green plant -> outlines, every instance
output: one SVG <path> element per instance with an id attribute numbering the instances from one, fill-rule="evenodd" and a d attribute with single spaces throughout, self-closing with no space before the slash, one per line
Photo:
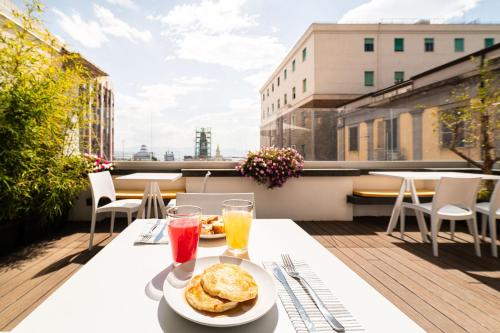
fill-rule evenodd
<path id="1" fill-rule="evenodd" d="M 87 185 L 86 174 L 89 170 L 85 158 L 77 153 L 81 143 L 77 139 L 89 124 L 86 120 L 90 110 L 89 102 L 91 95 L 86 93 L 91 77 L 77 56 L 64 51 L 57 41 L 43 28 L 39 16 L 43 7 L 38 0 L 25 3 L 24 13 L 14 11 L 15 22 L 8 20 L 0 32 L 0 204 L 0 221 L 28 219 L 34 217 L 43 221 L 51 221 L 63 215 L 69 208 L 78 195 Z"/>
<path id="2" fill-rule="evenodd" d="M 263 147 L 260 150 L 247 152 L 247 158 L 235 167 L 243 176 L 250 177 L 259 183 L 267 185 L 268 188 L 281 187 L 290 177 L 294 177 L 298 178 L 301 174 L 304 164 L 304 159 L 295 149 L 291 148 Z"/>

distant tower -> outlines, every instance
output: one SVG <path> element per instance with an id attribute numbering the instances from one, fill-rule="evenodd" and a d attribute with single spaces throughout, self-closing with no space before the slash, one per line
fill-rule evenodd
<path id="1" fill-rule="evenodd" d="M 215 160 L 223 160 L 223 156 L 222 156 L 220 151 L 220 147 L 218 144 L 216 150 Z"/>
<path id="2" fill-rule="evenodd" d="M 195 151 L 195 159 L 211 159 L 211 128 L 196 128 Z"/>

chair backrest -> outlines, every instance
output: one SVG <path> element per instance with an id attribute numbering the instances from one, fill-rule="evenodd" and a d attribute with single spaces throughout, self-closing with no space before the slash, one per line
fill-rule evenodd
<path id="1" fill-rule="evenodd" d="M 254 193 L 176 193 L 176 205 L 193 205 L 201 207 L 203 214 L 210 215 L 222 215 L 222 202 L 226 200 L 233 199 L 239 199 L 252 201 L 254 204 L 253 216 L 256 217 L 256 208 L 255 204 Z"/>
<path id="2" fill-rule="evenodd" d="M 99 201 L 102 197 L 107 197 L 112 201 L 116 201 L 116 197 L 115 188 L 110 173 L 107 171 L 103 171 L 105 172 L 93 173 L 88 174 L 91 186 L 92 193 L 93 209 L 97 208 Z"/>
<path id="3" fill-rule="evenodd" d="M 492 195 L 490 199 L 490 211 L 495 212 L 500 209 L 500 180 L 496 180 L 496 185 L 493 191 Z"/>
<path id="4" fill-rule="evenodd" d="M 481 179 L 477 177 L 466 178 L 444 177 L 436 184 L 435 194 L 432 203 L 432 210 L 436 211 L 446 205 L 450 204 L 475 211 L 475 207 L 477 198 L 477 192 L 478 192 Z"/>

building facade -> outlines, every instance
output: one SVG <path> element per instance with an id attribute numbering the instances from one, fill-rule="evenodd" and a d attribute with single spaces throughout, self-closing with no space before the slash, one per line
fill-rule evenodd
<path id="1" fill-rule="evenodd" d="M 400 83 L 417 74 L 491 45 L 500 40 L 500 25 L 464 24 L 312 24 L 265 83 L 260 90 L 261 108 L 261 146 L 273 145 L 281 147 L 286 146 L 293 146 L 309 160 L 339 160 L 336 128 L 337 118 L 336 108 L 363 95 Z"/>
<path id="2" fill-rule="evenodd" d="M 478 62 L 487 60 L 495 78 L 493 82 L 500 91 L 500 42 L 491 47 L 484 49 L 413 76 L 408 80 L 399 84 L 361 97 L 340 107 L 337 120 L 337 132 L 339 160 L 355 161 L 376 160 L 460 160 L 461 158 L 448 149 L 451 139 L 451 132 L 438 121 L 438 112 L 455 112 L 460 105 L 451 97 L 456 88 L 467 89 L 470 97 L 475 99 L 480 81 Z M 480 147 L 463 141 L 458 144 L 460 151 L 474 160 L 481 160 Z M 500 156 L 500 130 L 493 134 L 496 140 L 497 155 Z M 498 105 L 496 114 L 500 116 L 500 105 Z"/>

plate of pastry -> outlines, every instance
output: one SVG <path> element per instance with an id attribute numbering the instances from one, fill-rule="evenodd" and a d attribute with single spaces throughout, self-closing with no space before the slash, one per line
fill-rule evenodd
<path id="1" fill-rule="evenodd" d="M 189 261 L 176 267 L 168 274 L 163 287 L 164 297 L 168 305 L 179 315 L 191 321 L 204 325 L 218 327 L 225 327 L 241 325 L 257 320 L 268 312 L 276 302 L 277 296 L 277 288 L 273 279 L 265 269 L 250 261 L 238 258 L 223 256 L 213 256 L 200 258 Z"/>
<path id="2" fill-rule="evenodd" d="M 205 239 L 210 239 L 225 238 L 225 229 L 224 222 L 221 215 L 205 215 L 201 217 L 202 224 L 202 228 L 200 238 Z"/>

